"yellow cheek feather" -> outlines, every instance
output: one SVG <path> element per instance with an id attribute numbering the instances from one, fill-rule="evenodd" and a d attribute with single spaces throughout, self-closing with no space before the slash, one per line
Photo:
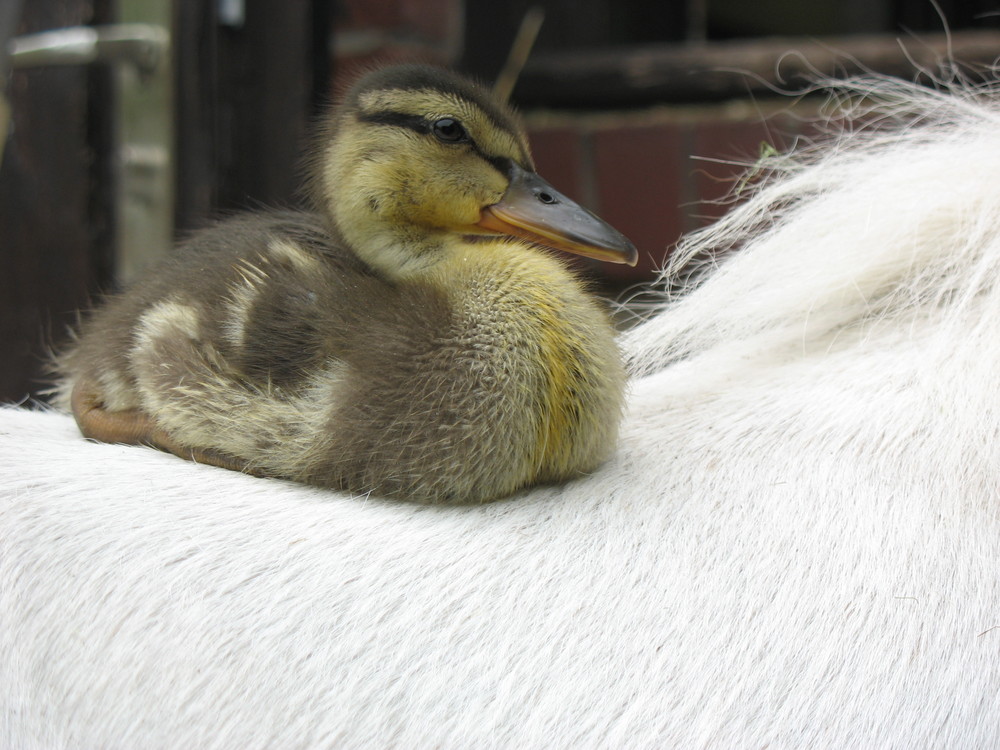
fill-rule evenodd
<path id="1" fill-rule="evenodd" d="M 507 180 L 499 172 L 463 147 L 442 145 L 438 147 L 445 154 L 436 154 L 434 159 L 415 159 L 408 166 L 405 173 L 398 176 L 399 182 L 411 185 L 419 181 L 420 191 L 409 190 L 410 194 L 419 194 L 419 201 L 400 202 L 399 209 L 402 216 L 412 223 L 436 229 L 445 229 L 463 232 L 480 220 L 483 207 L 500 201 L 507 187 Z M 433 179 L 427 181 L 426 175 L 434 175 Z"/>
<path id="2" fill-rule="evenodd" d="M 327 201 L 338 212 L 338 223 L 343 227 L 342 215 L 350 216 L 355 221 L 378 220 L 395 227 L 409 225 L 431 229 L 467 232 L 480 220 L 482 208 L 500 201 L 508 185 L 508 179 L 467 144 L 438 143 L 433 136 L 401 128 L 365 126 L 356 122 L 347 122 L 343 130 L 350 138 L 340 139 L 330 147 L 328 162 L 337 166 L 325 174 Z"/>

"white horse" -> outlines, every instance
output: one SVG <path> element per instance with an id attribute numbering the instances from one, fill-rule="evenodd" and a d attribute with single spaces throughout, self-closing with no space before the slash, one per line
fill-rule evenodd
<path id="1" fill-rule="evenodd" d="M 357 497 L 195 465 L 152 450 L 84 442 L 66 415 L 9 408 L 0 412 L 0 742 L 4 748 L 162 748 L 999 747 L 1000 735 L 1000 105 L 996 92 L 957 84 L 935 90 L 874 78 L 839 82 L 836 93 L 855 125 L 823 146 L 768 160 L 773 173 L 742 206 L 680 246 L 671 273 L 703 265 L 697 285 L 663 305 L 622 340 L 635 372 L 618 456 L 591 477 L 480 507 L 429 507 Z"/>

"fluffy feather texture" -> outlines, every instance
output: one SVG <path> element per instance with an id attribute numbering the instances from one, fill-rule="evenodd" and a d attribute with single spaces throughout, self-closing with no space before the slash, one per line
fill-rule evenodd
<path id="1" fill-rule="evenodd" d="M 619 456 L 592 476 L 483 507 L 423 507 L 357 498 L 177 461 L 154 451 L 82 442 L 69 417 L 9 409 L 0 414 L 0 746 L 27 748 L 78 747 L 996 747 L 1000 742 L 998 693 L 1000 640 L 1000 471 L 996 380 L 1000 361 L 1000 115 L 994 91 L 928 91 L 897 82 L 868 79 L 840 83 L 840 96 L 872 96 L 860 132 L 775 163 L 776 173 L 749 202 L 683 245 L 676 268 L 723 249 L 741 248 L 626 337 L 635 372 Z"/>

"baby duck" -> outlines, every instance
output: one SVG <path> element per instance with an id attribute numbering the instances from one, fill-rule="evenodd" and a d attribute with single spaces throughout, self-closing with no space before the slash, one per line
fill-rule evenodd
<path id="1" fill-rule="evenodd" d="M 73 412 L 83 436 L 106 442 L 146 444 L 207 464 L 350 491 L 427 502 L 485 502 L 535 483 L 565 480 L 593 470 L 613 452 L 622 409 L 624 373 L 607 312 L 545 247 L 634 266 L 637 249 L 622 235 L 547 184 L 535 172 L 525 136 L 513 113 L 474 84 L 448 72 L 423 66 L 393 66 L 362 76 L 320 127 L 307 187 L 315 212 L 273 211 L 233 217 L 197 233 L 138 284 L 93 313 L 57 364 L 57 403 Z"/>

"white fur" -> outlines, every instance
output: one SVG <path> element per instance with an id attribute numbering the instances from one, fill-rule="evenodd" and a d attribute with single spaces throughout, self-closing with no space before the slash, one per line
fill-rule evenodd
<path id="1" fill-rule="evenodd" d="M 961 90 L 934 94 L 889 81 L 854 81 L 840 90 L 873 93 L 878 114 L 917 115 L 912 126 L 842 135 L 833 145 L 774 163 L 779 172 L 752 200 L 682 247 L 678 267 L 714 248 L 743 247 L 694 290 L 658 311 L 624 341 L 636 369 L 619 455 L 592 477 L 481 507 L 421 507 L 355 497 L 194 465 L 151 450 L 87 443 L 66 416 L 15 409 L 0 410 L 0 746 L 16 748 L 161 748 L 1000 747 L 1000 416 L 1000 119 L 995 98 Z"/>

